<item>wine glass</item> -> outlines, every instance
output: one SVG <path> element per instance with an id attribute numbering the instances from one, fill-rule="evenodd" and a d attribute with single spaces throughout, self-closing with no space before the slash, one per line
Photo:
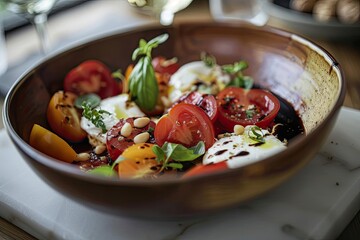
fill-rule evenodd
<path id="1" fill-rule="evenodd" d="M 47 16 L 49 12 L 55 4 L 57 0 L 0 0 L 1 3 L 4 4 L 5 8 L 9 11 L 22 16 L 29 20 L 35 27 L 39 38 L 42 52 L 45 54 L 49 51 L 49 46 L 50 48 L 49 41 L 46 28 L 47 20 Z"/>
<path id="2" fill-rule="evenodd" d="M 129 4 L 137 8 L 143 12 L 147 13 L 151 15 L 155 15 L 159 19 L 161 24 L 164 25 L 171 25 L 173 21 L 175 13 L 187 7 L 194 0 L 128 0 Z"/>

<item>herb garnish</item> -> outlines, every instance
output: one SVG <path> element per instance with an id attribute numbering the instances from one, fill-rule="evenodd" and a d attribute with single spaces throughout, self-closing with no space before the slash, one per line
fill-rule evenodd
<path id="1" fill-rule="evenodd" d="M 151 111 L 155 108 L 158 98 L 158 86 L 153 66 L 152 65 L 151 51 L 160 44 L 164 42 L 168 39 L 168 34 L 163 34 L 147 42 L 143 38 L 139 42 L 139 47 L 135 49 L 132 56 L 132 60 L 135 61 L 139 56 L 139 59 L 130 75 L 129 80 L 129 88 L 131 95 L 131 99 L 143 110 L 147 111 Z"/>
<path id="2" fill-rule="evenodd" d="M 221 65 L 220 67 L 222 71 L 223 72 L 230 75 L 231 77 L 231 81 L 227 84 L 227 88 L 229 86 L 241 87 L 247 89 L 251 89 L 253 85 L 253 79 L 249 76 L 244 76 L 243 71 L 244 70 L 248 68 L 248 65 L 246 61 L 241 60 L 236 62 L 232 64 Z M 216 58 L 212 55 L 208 53 L 204 52 L 201 52 L 200 58 L 204 63 L 207 66 L 211 68 L 215 67 L 217 63 L 216 62 Z"/>
<path id="3" fill-rule="evenodd" d="M 249 138 L 260 143 L 265 143 L 265 140 L 264 135 L 261 128 L 257 126 L 254 126 L 250 128 L 250 132 L 249 130 L 248 133 Z"/>
<path id="4" fill-rule="evenodd" d="M 221 66 L 223 72 L 230 74 L 236 74 L 246 69 L 248 66 L 247 62 L 246 62 L 242 60 L 237 62 L 236 62 L 232 64 L 228 64 L 224 65 Z"/>
<path id="5" fill-rule="evenodd" d="M 165 168 L 182 169 L 183 165 L 179 162 L 192 161 L 199 157 L 205 153 L 205 145 L 203 141 L 199 141 L 197 145 L 192 147 L 188 148 L 180 144 L 165 142 L 162 147 L 156 145 L 152 147 L 153 152 L 155 153 L 157 157 L 156 159 L 162 166 L 159 172 L 163 171 Z M 172 160 L 172 162 L 169 161 Z"/>
<path id="6" fill-rule="evenodd" d="M 200 57 L 201 61 L 203 61 L 206 66 L 212 68 L 210 67 L 214 67 L 216 64 L 216 58 L 212 55 L 209 54 L 205 52 L 201 52 Z"/>
<path id="7" fill-rule="evenodd" d="M 247 109 L 249 110 L 245 110 L 246 116 L 246 118 L 251 119 L 252 119 L 255 113 L 255 110 L 253 109 Z"/>
<path id="8" fill-rule="evenodd" d="M 75 101 L 75 106 L 83 109 L 82 115 L 87 119 L 91 121 L 96 127 L 101 128 L 102 132 L 102 133 L 106 133 L 107 130 L 105 124 L 102 119 L 104 119 L 103 114 L 107 114 L 110 115 L 109 111 L 98 109 L 95 108 L 100 104 L 101 100 L 99 96 L 95 94 L 87 94 L 85 95 L 79 96 Z"/>

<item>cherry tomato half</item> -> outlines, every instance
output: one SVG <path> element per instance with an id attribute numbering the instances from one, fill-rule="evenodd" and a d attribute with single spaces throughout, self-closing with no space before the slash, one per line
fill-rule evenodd
<path id="1" fill-rule="evenodd" d="M 280 104 L 278 99 L 268 91 L 260 89 L 254 89 L 246 90 L 242 88 L 234 87 L 228 87 L 221 91 L 217 96 L 218 108 L 219 114 L 218 119 L 228 131 L 232 132 L 234 125 L 239 124 L 245 126 L 254 124 L 262 128 L 265 128 L 270 125 L 280 109 Z"/>
<path id="2" fill-rule="evenodd" d="M 190 92 L 181 97 L 178 101 L 179 102 L 177 103 L 182 102 L 198 106 L 199 107 L 204 110 L 204 111 L 209 117 L 212 123 L 216 123 L 215 122 L 218 116 L 218 109 L 216 100 L 214 96 L 209 94 L 204 94 L 197 92 Z"/>
<path id="3" fill-rule="evenodd" d="M 111 158 L 111 159 L 116 160 L 124 151 L 126 149 L 134 144 L 134 137 L 141 133 L 146 132 L 151 132 L 151 129 L 155 129 L 156 124 L 152 121 L 151 120 L 149 124 L 142 128 L 135 128 L 134 125 L 134 120 L 137 118 L 129 118 L 125 119 L 122 119 L 107 132 L 106 143 L 107 149 Z M 121 135 L 121 130 L 125 123 L 129 123 L 131 125 L 132 129 L 131 133 L 129 136 L 125 137 Z M 150 136 L 148 143 L 149 142 L 153 143 L 155 141 L 154 140 L 150 133 Z"/>
<path id="4" fill-rule="evenodd" d="M 54 158 L 67 162 L 71 163 L 76 160 L 77 154 L 66 141 L 61 138 L 55 134 L 45 128 L 41 127 L 40 125 L 34 124 L 30 134 L 29 144 L 36 149 Z"/>
<path id="5" fill-rule="evenodd" d="M 154 134 L 156 142 L 158 145 L 162 146 L 166 141 L 174 143 L 178 143 L 183 145 L 189 147 L 196 145 L 200 141 L 204 141 L 206 150 L 214 144 L 215 140 L 214 130 L 213 125 L 209 118 L 203 110 L 199 107 L 194 105 L 183 103 L 179 103 L 172 108 L 167 115 L 164 115 L 159 121 L 156 126 Z"/>
<path id="6" fill-rule="evenodd" d="M 214 172 L 222 171 L 223 170 L 228 169 L 227 163 L 225 161 L 217 163 L 208 165 L 198 165 L 192 168 L 185 173 L 182 177 L 182 178 L 186 178 L 194 176 L 210 174 Z"/>
<path id="7" fill-rule="evenodd" d="M 175 58 L 171 59 L 166 59 L 166 58 L 162 56 L 158 56 L 154 58 L 153 57 L 152 64 L 155 72 L 162 74 L 166 73 L 171 75 L 175 73 L 180 67 L 180 66 Z"/>
<path id="8" fill-rule="evenodd" d="M 52 97 L 48 105 L 47 112 L 47 119 L 50 126 L 52 130 L 61 137 L 71 142 L 80 142 L 85 139 L 87 135 L 85 131 L 81 128 L 80 121 L 80 114 L 74 105 L 74 103 L 77 97 L 74 93 L 69 92 L 57 91 Z"/>
<path id="9" fill-rule="evenodd" d="M 109 68 L 99 61 L 93 60 L 88 60 L 83 62 L 79 65 L 70 71 L 66 76 L 64 80 L 64 90 L 72 92 L 78 95 L 82 95 L 88 93 L 94 93 L 98 95 L 103 99 L 109 97 L 114 96 L 120 93 L 120 87 L 112 76 Z"/>

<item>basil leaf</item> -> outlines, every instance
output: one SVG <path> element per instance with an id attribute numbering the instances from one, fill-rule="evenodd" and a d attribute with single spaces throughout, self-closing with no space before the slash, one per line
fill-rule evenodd
<path id="1" fill-rule="evenodd" d="M 151 52 L 153 48 L 157 47 L 161 43 L 162 43 L 168 39 L 168 34 L 163 34 L 147 42 L 143 38 L 139 42 L 139 47 L 133 51 L 132 59 L 134 60 L 138 57 L 140 57 L 133 70 L 129 78 L 129 88 L 132 100 L 143 110 L 148 111 L 152 111 L 155 107 L 157 103 L 159 90 L 154 70 L 152 64 Z"/>
<path id="2" fill-rule="evenodd" d="M 113 177 L 117 176 L 117 174 L 113 169 L 111 166 L 107 165 L 104 165 L 100 166 L 86 172 L 88 173 L 96 175 L 104 176 L 109 177 Z"/>
<path id="3" fill-rule="evenodd" d="M 151 57 L 145 56 L 139 60 L 130 76 L 130 83 L 129 87 L 132 99 L 142 109 L 149 111 L 153 110 L 155 107 L 157 102 L 158 90 L 157 80 L 156 79 L 154 70 L 151 63 Z"/>
<path id="4" fill-rule="evenodd" d="M 177 146 L 172 146 L 173 150 L 171 155 L 170 158 L 176 161 L 190 161 L 194 160 L 199 157 L 205 153 L 205 145 L 203 141 L 200 141 L 197 145 L 193 147 L 187 148 L 182 145 L 178 144 L 175 145 Z M 174 145 L 173 143 L 169 143 L 169 145 Z"/>
<path id="5" fill-rule="evenodd" d="M 87 105 L 89 105 L 90 108 L 94 108 L 100 105 L 101 99 L 99 96 L 93 93 L 88 94 L 82 95 L 81 95 L 77 97 L 74 103 L 74 104 L 77 108 L 82 109 L 82 106 L 85 101 Z"/>
<path id="6" fill-rule="evenodd" d="M 166 157 L 165 153 L 162 148 L 161 149 L 158 145 L 154 145 L 152 148 L 152 150 L 155 154 L 156 155 L 156 159 L 159 163 L 160 162 L 164 161 Z"/>
<path id="7" fill-rule="evenodd" d="M 197 145 L 192 147 L 188 148 L 180 144 L 165 142 L 161 148 L 157 145 L 152 147 L 152 151 L 156 154 L 157 158 L 156 158 L 159 163 L 162 164 L 162 169 L 161 167 L 160 172 L 168 167 L 175 169 L 182 169 L 183 165 L 178 162 L 188 161 L 192 161 L 199 157 L 205 153 L 205 145 L 203 141 L 200 141 Z M 170 159 L 172 161 L 169 163 Z"/>

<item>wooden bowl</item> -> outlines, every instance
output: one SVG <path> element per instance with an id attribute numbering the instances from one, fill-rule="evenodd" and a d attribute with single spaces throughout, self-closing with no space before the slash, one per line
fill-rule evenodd
<path id="1" fill-rule="evenodd" d="M 23 75 L 10 90 L 5 101 L 3 119 L 8 133 L 27 163 L 45 182 L 64 195 L 89 207 L 117 215 L 156 219 L 169 219 L 199 216 L 236 206 L 267 192 L 286 180 L 304 166 L 316 154 L 332 127 L 344 99 L 345 88 L 343 75 L 340 66 L 333 57 L 320 47 L 309 41 L 293 34 L 279 30 L 266 27 L 262 28 L 242 24 L 208 23 L 183 23 L 170 27 L 164 27 L 153 25 L 113 33 L 84 43 L 49 57 Z M 200 51 L 206 51 L 216 56 L 219 63 L 231 63 L 242 58 L 249 62 L 247 74 L 253 76 L 257 84 L 288 100 L 302 119 L 306 133 L 293 140 L 286 150 L 264 160 L 244 167 L 187 179 L 166 179 L 159 181 L 114 180 L 91 175 L 81 172 L 77 167 L 54 159 L 32 148 L 28 143 L 31 126 L 36 123 L 46 127 L 46 108 L 50 98 L 54 92 L 62 88 L 62 82 L 66 73 L 75 66 L 87 59 L 99 59 L 113 69 L 124 68 L 130 63 L 133 50 L 137 47 L 140 38 L 150 39 L 164 32 L 169 33 L 170 37 L 167 42 L 161 45 L 155 50 L 154 55 L 160 54 L 169 57 L 177 56 L 181 64 L 199 59 Z"/>

